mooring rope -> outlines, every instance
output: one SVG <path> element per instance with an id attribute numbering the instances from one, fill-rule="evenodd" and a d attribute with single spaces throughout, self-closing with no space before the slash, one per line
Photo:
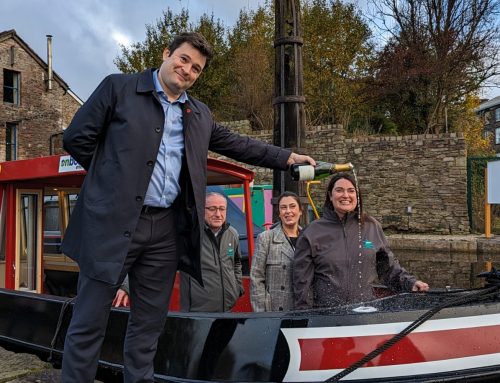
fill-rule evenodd
<path id="1" fill-rule="evenodd" d="M 73 301 L 76 297 L 77 296 L 75 296 L 64 301 L 61 307 L 57 324 L 54 335 L 51 342 L 50 346 L 50 351 L 49 355 L 48 360 L 51 364 L 54 360 L 53 357 L 53 353 L 55 350 L 55 345 L 61 329 L 64 316 L 69 306 Z"/>

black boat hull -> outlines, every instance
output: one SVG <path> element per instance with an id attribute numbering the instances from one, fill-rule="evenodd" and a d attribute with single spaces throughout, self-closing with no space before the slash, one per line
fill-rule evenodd
<path id="1" fill-rule="evenodd" d="M 430 308 L 445 300 L 447 296 L 429 297 L 414 295 L 384 298 L 369 304 L 374 312 L 359 312 L 358 307 L 348 306 L 331 310 L 318 310 L 284 313 L 237 313 L 213 314 L 171 313 L 160 338 L 155 363 L 155 380 L 167 382 L 199 382 L 203 381 L 248 382 L 313 382 L 324 381 L 346 368 L 414 321 Z M 443 309 L 391 348 L 341 380 L 352 382 L 500 382 L 500 299 Z M 56 360 L 62 357 L 64 338 L 71 315 L 71 306 L 64 298 L 0 289 L 0 340 L 35 352 L 48 354 L 52 351 Z M 128 316 L 128 309 L 112 309 L 99 365 L 120 371 L 122 367 L 123 342 Z"/>

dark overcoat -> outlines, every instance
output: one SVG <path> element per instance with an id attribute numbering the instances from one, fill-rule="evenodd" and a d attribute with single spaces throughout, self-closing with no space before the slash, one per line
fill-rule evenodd
<path id="1" fill-rule="evenodd" d="M 64 148 L 88 171 L 63 239 L 62 251 L 79 264 L 80 271 L 92 278 L 117 284 L 140 213 L 159 149 L 164 127 L 164 113 L 153 83 L 153 68 L 144 72 L 135 74 L 116 74 L 106 77 L 75 115 L 72 121 L 64 133 Z M 177 216 L 179 267 L 201 282 L 200 253 L 201 231 L 204 221 L 204 208 L 208 149 L 231 158 L 254 165 L 285 170 L 290 151 L 235 134 L 215 122 L 208 107 L 190 96 L 183 108 L 183 121 L 185 150 L 180 179 L 181 192 L 174 204 Z"/>

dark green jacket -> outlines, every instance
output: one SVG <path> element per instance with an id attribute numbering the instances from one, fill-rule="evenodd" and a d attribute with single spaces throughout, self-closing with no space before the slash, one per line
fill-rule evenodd
<path id="1" fill-rule="evenodd" d="M 241 257 L 239 243 L 239 237 L 237 231 L 226 223 L 216 237 L 206 224 L 201 247 L 201 264 L 203 287 L 193 278 L 181 271 L 181 311 L 210 312 L 223 312 L 231 310 L 239 297 L 243 294 L 242 279 Z"/>

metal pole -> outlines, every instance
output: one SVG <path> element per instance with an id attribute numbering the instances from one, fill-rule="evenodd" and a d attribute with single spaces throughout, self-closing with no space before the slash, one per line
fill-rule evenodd
<path id="1" fill-rule="evenodd" d="M 47 74 L 47 82 L 46 80 L 47 86 L 47 90 L 52 90 L 53 71 L 52 64 L 52 35 L 46 35 L 47 39 L 47 67 L 48 65 Z"/>
<path id="2" fill-rule="evenodd" d="M 300 0 L 275 0 L 275 76 L 273 105 L 274 109 L 274 121 L 273 140 L 275 145 L 288 148 L 298 152 L 302 151 L 301 145 L 305 137 L 305 122 L 304 107 L 305 99 L 303 92 L 302 36 L 300 18 Z M 274 171 L 273 178 L 273 202 L 275 206 L 275 198 L 285 191 L 293 191 L 306 200 L 304 196 L 304 187 L 300 183 L 294 182 L 288 172 Z M 274 205 L 274 216 L 277 217 L 277 209 Z"/>
<path id="3" fill-rule="evenodd" d="M 485 197 L 485 216 L 484 220 L 485 228 L 485 238 L 491 238 L 491 206 L 488 202 L 488 176 L 487 167 L 484 171 Z"/>

